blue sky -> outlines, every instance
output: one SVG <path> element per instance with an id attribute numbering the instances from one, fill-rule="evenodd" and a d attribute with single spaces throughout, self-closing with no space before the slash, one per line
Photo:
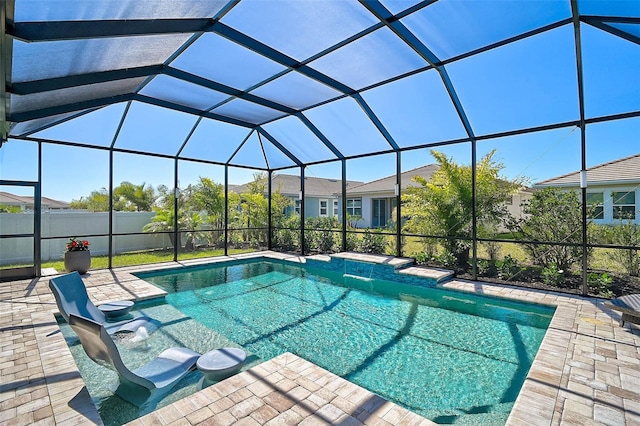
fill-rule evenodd
<path id="1" fill-rule="evenodd" d="M 579 119 L 573 26 L 565 26 L 449 64 L 446 70 L 476 136 L 575 120 Z M 438 72 L 431 70 L 362 93 L 362 97 L 402 148 L 465 137 L 466 134 Z M 640 110 L 640 49 L 637 45 L 583 23 L 582 36 L 586 117 L 591 118 Z M 478 159 L 495 148 L 497 160 L 504 164 L 503 176 L 510 178 L 525 176 L 532 183 L 580 169 L 580 129 L 568 127 L 555 130 L 481 141 L 477 143 Z M 42 195 L 66 201 L 79 198 L 108 185 L 108 152 L 44 143 L 43 148 Z M 197 120 L 194 116 L 140 103 L 133 103 L 115 147 L 167 154 L 174 154 Z M 352 98 L 344 99 L 305 111 L 305 115 L 336 147 L 348 156 L 389 148 L 388 144 Z M 591 166 L 640 153 L 640 117 L 587 125 L 587 164 Z M 106 147 L 110 144 L 125 106 L 118 103 L 34 135 L 39 137 Z M 360 52 L 372 47 L 365 44 L 357 48 L 336 52 L 314 66 L 349 82 L 354 87 L 365 86 L 373 78 L 415 67 L 414 58 L 372 64 L 360 64 Z M 207 120 L 202 121 L 183 151 L 184 155 L 225 162 L 250 130 Z M 173 187 L 173 160 L 115 153 L 114 185 L 124 181 Z M 264 128 L 304 162 L 332 158 L 332 153 L 295 118 L 290 117 L 267 124 Z M 0 149 L 0 180 L 37 180 L 37 149 L 35 143 L 11 140 Z M 395 155 L 391 154 L 348 161 L 348 180 L 367 181 L 395 174 Z M 180 187 L 195 182 L 201 176 L 208 176 L 218 182 L 223 182 L 223 167 L 180 161 Z M 459 33 L 460 40 L 435 39 L 427 40 L 441 57 L 448 57 L 478 46 L 461 46 L 468 36 Z M 434 162 L 427 148 L 403 152 L 402 169 L 407 170 Z M 263 164 L 257 136 L 252 136 L 235 158 L 249 164 Z M 281 102 L 295 102 L 295 94 L 288 93 L 283 81 L 277 81 L 258 89 L 258 95 L 279 97 Z M 165 75 L 144 89 L 150 96 L 165 87 L 179 95 L 189 88 Z M 341 178 L 341 167 L 339 162 L 307 167 L 306 176 Z M 470 164 L 470 143 L 438 148 L 462 164 Z M 426 17 L 415 16 L 404 23 L 420 37 L 429 38 Z M 536 19 L 552 21 L 566 15 L 568 2 L 554 2 L 548 16 Z M 253 171 L 231 167 L 230 182 L 239 184 L 251 180 Z M 285 156 L 266 144 L 270 165 L 277 167 L 290 162 Z M 307 80 L 304 96 L 332 96 L 331 92 Z M 510 36 L 509 32 L 526 30 L 518 27 L 506 29 L 507 33 L 483 33 L 484 43 Z M 234 101 L 226 107 L 231 114 L 251 104 Z M 437 14 L 448 12 L 429 7 L 433 12 L 429 25 L 441 25 Z M 389 33 L 380 33 L 370 40 L 372 46 L 388 39 Z M 220 49 L 233 49 L 216 40 L 204 40 Z M 261 107 L 251 112 L 257 116 L 272 113 Z M 303 54 L 304 46 L 292 46 L 292 54 Z M 288 78 L 292 81 L 300 78 L 292 73 Z M 516 13 L 527 15 L 526 7 Z M 237 78 L 250 80 L 246 73 Z M 284 172 L 297 175 L 297 169 Z M 446 35 L 451 29 L 440 28 Z M 189 64 L 175 63 L 178 68 Z"/>

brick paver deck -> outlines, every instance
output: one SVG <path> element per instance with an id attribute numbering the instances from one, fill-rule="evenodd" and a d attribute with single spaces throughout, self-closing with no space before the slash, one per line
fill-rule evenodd
<path id="1" fill-rule="evenodd" d="M 557 305 L 557 310 L 507 423 L 517 425 L 585 425 L 589 424 L 632 425 L 640 424 L 640 331 L 634 326 L 622 328 L 618 324 L 619 314 L 604 307 L 604 300 L 488 284 L 453 280 L 442 287 L 508 298 Z M 296 424 L 309 425 L 329 424 L 352 425 L 426 425 L 432 423 L 292 354 L 287 353 L 154 412 L 131 423 L 141 425 L 164 424 L 187 425 L 203 424 L 270 425 Z M 0 425 L 53 424 L 102 424 L 53 315 L 57 308 L 47 285 L 48 278 L 0 283 Z M 162 291 L 131 275 L 135 270 L 180 266 L 174 263 L 110 270 L 91 271 L 84 279 L 91 297 L 96 302 L 121 299 L 138 300 L 161 296 Z M 261 253 L 238 257 L 264 255 L 302 262 L 301 258 L 275 253 Z M 228 257 L 179 263 L 186 264 L 228 260 Z"/>

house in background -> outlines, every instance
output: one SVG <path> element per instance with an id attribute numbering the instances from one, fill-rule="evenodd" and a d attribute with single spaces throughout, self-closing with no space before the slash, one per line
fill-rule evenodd
<path id="1" fill-rule="evenodd" d="M 11 207 L 18 207 L 22 211 L 26 212 L 34 210 L 34 197 L 21 196 L 6 192 L 0 191 L 0 205 Z M 66 202 L 52 199 L 45 197 L 41 197 L 41 207 L 43 211 L 67 210 L 70 209 L 70 204 Z"/>
<path id="2" fill-rule="evenodd" d="M 396 174 L 357 186 L 347 190 L 347 215 L 362 218 L 354 224 L 358 227 L 371 228 L 385 227 L 396 219 L 392 217 L 397 202 L 396 195 Z M 436 164 L 429 164 L 408 171 L 401 174 L 401 188 L 403 192 L 409 187 L 418 186 L 412 179 L 416 176 L 420 176 L 430 181 L 434 172 L 440 167 Z M 516 193 L 505 203 L 508 211 L 514 217 L 522 217 L 522 205 L 532 198 L 534 189 L 525 187 Z M 507 232 L 506 228 L 501 227 L 500 232 Z"/>
<path id="3" fill-rule="evenodd" d="M 640 154 L 631 156 L 595 166 L 587 169 L 587 203 L 594 208 L 590 218 L 599 224 L 612 224 L 624 219 L 631 218 L 635 223 L 640 224 L 640 208 L 639 204 L 640 198 Z M 536 183 L 533 188 L 555 187 L 565 190 L 580 190 L 580 172 L 578 171 Z"/>
<path id="4" fill-rule="evenodd" d="M 385 227 L 392 219 L 392 215 L 396 205 L 396 174 L 349 188 L 347 188 L 347 215 L 353 217 L 360 217 L 363 219 L 354 224 L 358 227 L 372 228 Z M 421 176 L 428 180 L 439 167 L 437 164 L 430 164 L 410 170 L 401 174 L 401 187 L 402 191 L 411 186 L 419 185 L 411 179 L 416 176 Z M 340 206 L 340 199 L 338 202 Z"/>
<path id="5" fill-rule="evenodd" d="M 304 183 L 305 187 L 305 218 L 316 217 L 339 217 L 339 201 L 341 197 L 342 187 L 342 181 L 339 179 L 334 179 L 311 177 L 305 177 Z M 274 174 L 272 178 L 272 191 L 278 191 L 284 196 L 288 198 L 292 201 L 292 207 L 288 208 L 285 213 L 289 215 L 295 212 L 301 214 L 300 187 L 300 177 L 296 175 L 278 174 Z M 241 194 L 248 190 L 246 184 L 233 187 L 234 192 Z M 360 185 L 364 182 L 354 181 L 346 181 L 347 192 L 352 187 Z"/>
<path id="6" fill-rule="evenodd" d="M 521 219 L 524 215 L 523 210 L 524 204 L 528 203 L 532 198 L 536 189 L 524 186 L 516 193 L 512 194 L 510 199 L 505 202 L 506 206 L 508 212 L 511 217 Z M 507 232 L 509 231 L 505 226 L 501 225 L 498 229 L 500 233 L 501 232 Z"/>

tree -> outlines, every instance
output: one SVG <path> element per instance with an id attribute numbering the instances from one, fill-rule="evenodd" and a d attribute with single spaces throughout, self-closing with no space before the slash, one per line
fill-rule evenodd
<path id="1" fill-rule="evenodd" d="M 254 180 L 248 183 L 247 186 L 250 193 L 257 194 L 264 194 L 267 192 L 268 174 L 264 172 L 258 172 L 253 174 Z"/>
<path id="2" fill-rule="evenodd" d="M 194 250 L 196 239 L 205 238 L 205 233 L 201 230 L 202 222 L 202 218 L 198 212 L 190 211 L 183 209 L 178 209 L 178 225 L 177 242 L 173 232 L 169 233 L 170 243 L 175 247 L 182 248 L 182 237 L 186 237 L 185 246 L 185 250 Z M 151 221 L 143 227 L 143 232 L 155 233 L 162 232 L 173 231 L 175 218 L 173 204 L 173 198 L 167 197 L 165 201 L 165 205 L 160 207 L 154 207 L 155 215 Z"/>
<path id="3" fill-rule="evenodd" d="M 457 238 L 460 237 L 470 237 L 472 230 L 472 167 L 459 165 L 442 153 L 432 149 L 431 153 L 440 166 L 429 181 L 423 177 L 417 176 L 412 179 L 418 186 L 409 187 L 402 196 L 403 214 L 408 217 L 403 228 L 405 232 L 426 235 L 448 236 L 442 243 L 446 250 L 457 258 L 459 264 L 466 264 L 469 258 L 470 244 Z M 505 203 L 524 184 L 521 179 L 509 180 L 499 175 L 504 166 L 493 159 L 496 151 L 492 150 L 476 164 L 476 215 L 479 234 L 489 229 L 495 229 L 508 215 Z"/>
<path id="4" fill-rule="evenodd" d="M 11 213 L 13 214 L 22 212 L 21 208 L 17 206 L 10 206 L 2 204 L 0 204 L 0 213 Z"/>
<path id="5" fill-rule="evenodd" d="M 103 187 L 99 190 L 92 191 L 88 197 L 82 197 L 78 200 L 72 200 L 70 203 L 70 207 L 74 209 L 83 209 L 88 210 L 94 212 L 101 212 L 109 210 L 109 194 L 107 189 Z"/>
<path id="6" fill-rule="evenodd" d="M 513 219 L 509 224 L 510 229 L 520 234 L 523 240 L 533 241 L 530 243 L 521 243 L 533 262 L 535 264 L 547 267 L 552 267 L 565 272 L 569 270 L 571 266 L 580 260 L 582 255 L 582 246 L 566 246 L 539 244 L 543 242 L 554 242 L 582 244 L 582 223 L 581 202 L 577 192 L 573 191 L 563 192 L 556 188 L 548 187 L 535 192 L 531 200 L 523 204 L 523 217 L 519 219 Z"/>
<path id="7" fill-rule="evenodd" d="M 145 183 L 138 185 L 125 181 L 113 190 L 114 210 L 119 211 L 151 211 L 156 198 L 156 192 L 151 185 L 147 186 Z"/>
<path id="8" fill-rule="evenodd" d="M 236 215 L 232 217 L 234 228 L 265 228 L 263 229 L 254 229 L 243 231 L 244 241 L 256 240 L 262 243 L 266 241 L 269 215 L 268 206 L 268 200 L 265 195 L 267 190 L 268 176 L 266 173 L 255 173 L 253 181 L 247 184 L 248 191 L 244 193 L 240 194 L 238 207 Z M 271 193 L 272 221 L 273 227 L 282 227 L 285 221 L 285 209 L 293 204 L 290 199 L 282 195 L 279 188 Z"/>
<path id="9" fill-rule="evenodd" d="M 125 181 L 113 189 L 113 211 L 151 211 L 157 196 L 153 186 L 144 184 L 138 185 Z M 92 191 L 88 197 L 82 197 L 78 200 L 71 200 L 70 207 L 76 209 L 83 209 L 95 212 L 109 211 L 109 194 L 107 189 L 103 187 L 99 190 Z"/>
<path id="10" fill-rule="evenodd" d="M 191 195 L 189 203 L 194 210 L 201 211 L 206 213 L 206 222 L 212 229 L 210 233 L 210 243 L 215 244 L 220 243 L 225 223 L 225 198 L 224 185 L 216 183 L 208 177 L 200 177 L 199 182 L 191 188 Z M 238 204 L 240 198 L 234 193 L 229 191 L 229 205 L 234 206 Z"/>

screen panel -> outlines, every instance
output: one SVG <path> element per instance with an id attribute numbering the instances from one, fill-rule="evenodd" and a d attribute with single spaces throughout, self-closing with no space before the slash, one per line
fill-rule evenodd
<path id="1" fill-rule="evenodd" d="M 182 70 L 237 89 L 244 90 L 285 69 L 285 67 L 231 41 L 212 33 L 204 33 L 169 65 Z"/>
<path id="2" fill-rule="evenodd" d="M 107 147 L 112 144 L 115 133 L 122 118 L 126 107 L 126 103 L 118 103 L 120 104 L 111 105 L 67 121 L 34 134 L 34 136 L 53 140 L 73 142 L 97 146 Z"/>
<path id="3" fill-rule="evenodd" d="M 222 18 L 222 22 L 298 60 L 304 60 L 378 22 L 368 11 L 356 2 L 348 2 L 337 0 L 327 1 L 299 1 L 280 3 L 275 8 L 273 3 L 267 2 L 241 2 Z M 298 36 L 304 33 L 304 37 Z"/>
<path id="4" fill-rule="evenodd" d="M 498 132 L 570 121 L 579 119 L 578 92 L 573 27 L 569 25 L 449 64 L 447 70 L 476 136 Z"/>
<path id="5" fill-rule="evenodd" d="M 195 116 L 164 108 L 139 102 L 133 102 L 116 140 L 115 147 L 137 151 L 171 155 L 175 155 L 184 142 L 197 120 Z"/>
<path id="6" fill-rule="evenodd" d="M 364 98 L 391 134 L 400 147 L 406 147 L 447 140 L 453 140 L 463 138 L 468 136 L 438 73 L 434 70 L 430 70 L 363 92 Z"/>

